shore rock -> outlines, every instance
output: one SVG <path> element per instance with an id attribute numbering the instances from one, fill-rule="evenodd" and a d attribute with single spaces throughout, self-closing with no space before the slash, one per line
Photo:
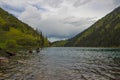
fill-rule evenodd
<path id="1" fill-rule="evenodd" d="M 17 60 L 18 63 L 25 64 L 25 61 L 19 60 Z"/>
<path id="2" fill-rule="evenodd" d="M 5 52 L 10 56 L 15 56 L 17 54 L 12 52 L 7 51 Z"/>
<path id="3" fill-rule="evenodd" d="M 0 57 L 0 65 L 5 63 L 9 63 L 9 59 L 4 57 Z"/>

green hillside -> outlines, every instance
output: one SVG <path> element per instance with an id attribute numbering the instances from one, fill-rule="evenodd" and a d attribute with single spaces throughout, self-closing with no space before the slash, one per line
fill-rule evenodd
<path id="1" fill-rule="evenodd" d="M 22 22 L 16 18 L 12 15 L 0 8 L 0 48 L 9 49 L 7 50 L 11 49 L 9 50 L 14 49 L 12 50 L 21 49 L 32 49 L 36 48 L 41 47 L 49 46 L 49 40 L 48 42 L 47 38 L 43 37 L 42 33 L 36 30 L 35 30 L 28 25 Z"/>
<path id="2" fill-rule="evenodd" d="M 120 47 L 120 7 L 117 8 L 113 11 L 101 19 L 97 21 L 97 22 L 87 29 L 81 33 L 72 38 L 66 41 L 68 42 L 63 46 L 68 47 Z M 57 44 L 61 43 L 59 42 L 57 43 L 55 44 Z"/>
<path id="3" fill-rule="evenodd" d="M 64 45 L 68 42 L 65 40 L 61 40 L 63 41 L 57 41 L 52 43 L 51 46 L 54 47 L 64 47 Z"/>
<path id="4" fill-rule="evenodd" d="M 65 46 L 73 46 L 88 47 L 120 47 L 120 7 L 117 8 L 109 14 L 104 17 L 98 21 L 89 28 L 84 31 L 71 39 L 68 40 L 68 43 L 65 44 Z"/>

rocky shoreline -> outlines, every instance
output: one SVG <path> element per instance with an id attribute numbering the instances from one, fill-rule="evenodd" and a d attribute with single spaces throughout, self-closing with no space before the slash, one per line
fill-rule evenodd
<path id="1" fill-rule="evenodd" d="M 6 80 L 7 78 L 7 77 L 11 76 L 12 70 L 14 71 L 13 69 L 15 69 L 17 65 L 19 67 L 27 64 L 26 61 L 27 60 L 31 58 L 32 57 L 34 57 L 34 53 L 29 53 L 24 51 L 18 52 L 20 53 L 16 53 L 5 51 L 0 51 L 0 52 L 4 52 L 2 53 L 0 53 L 1 54 L 5 54 L 1 56 L 0 54 L 0 80 Z M 18 70 L 15 70 L 15 72 L 16 71 Z"/>

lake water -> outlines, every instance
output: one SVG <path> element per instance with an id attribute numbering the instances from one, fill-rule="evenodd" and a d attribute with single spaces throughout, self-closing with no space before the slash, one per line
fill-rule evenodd
<path id="1" fill-rule="evenodd" d="M 61 48 L 51 47 L 52 48 L 47 48 L 43 49 L 40 53 L 36 53 L 34 57 L 29 60 L 28 61 L 27 59 L 25 64 L 18 64 L 19 66 L 14 67 L 11 71 L 7 72 L 9 73 L 6 79 L 13 80 L 120 80 L 120 49 L 112 48 L 82 48 L 76 47 L 78 48 L 73 47 L 69 48 L 70 47 L 65 48 Z"/>

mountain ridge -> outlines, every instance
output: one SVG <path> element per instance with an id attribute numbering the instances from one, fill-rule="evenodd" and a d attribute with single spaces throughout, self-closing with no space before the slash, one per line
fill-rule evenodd
<path id="1" fill-rule="evenodd" d="M 66 43 L 62 46 L 67 47 L 120 47 L 120 5 L 119 7 L 113 10 L 113 11 L 102 18 L 100 19 L 87 29 L 82 32 L 78 34 L 72 38 L 65 41 Z M 58 42 L 57 44 L 59 44 Z"/>

